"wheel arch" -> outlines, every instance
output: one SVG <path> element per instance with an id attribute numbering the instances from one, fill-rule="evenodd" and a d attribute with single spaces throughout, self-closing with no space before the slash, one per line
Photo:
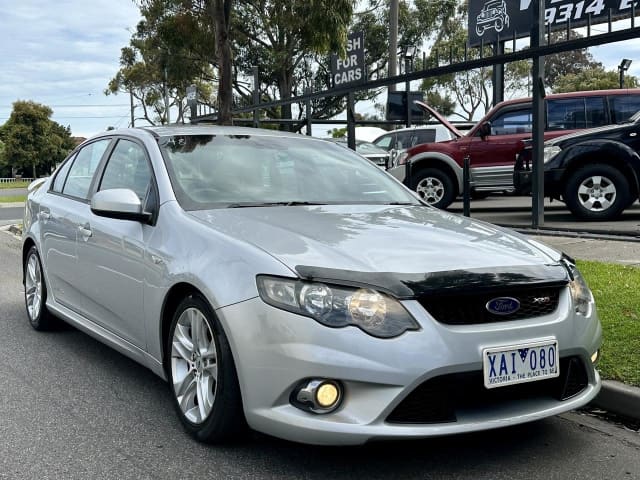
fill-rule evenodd
<path id="1" fill-rule="evenodd" d="M 22 283 L 24 286 L 25 282 L 25 274 L 24 267 L 27 257 L 29 250 L 36 245 L 35 241 L 30 237 L 26 237 L 24 241 L 22 247 Z"/>
<path id="2" fill-rule="evenodd" d="M 451 179 L 454 185 L 456 197 L 462 190 L 462 168 L 449 156 L 442 154 L 435 154 L 431 154 L 419 155 L 411 160 L 411 177 L 409 180 L 410 188 L 413 189 L 415 175 L 422 170 L 426 168 L 438 168 L 447 174 Z"/>
<path id="3" fill-rule="evenodd" d="M 633 197 L 637 199 L 640 194 L 639 172 L 640 170 L 640 158 L 637 154 L 635 159 L 624 149 L 618 147 L 608 148 L 604 151 L 600 149 L 590 149 L 570 158 L 565 164 L 565 169 L 561 181 L 565 186 L 570 177 L 578 170 L 588 165 L 608 165 L 619 170 L 629 181 L 630 192 Z M 632 167 L 634 159 L 636 164 L 636 168 Z"/>
<path id="4" fill-rule="evenodd" d="M 161 336 L 160 341 L 162 364 L 168 379 L 168 356 L 166 350 L 167 343 L 173 316 L 178 306 L 183 299 L 190 295 L 196 294 L 201 296 L 210 304 L 206 296 L 194 285 L 186 282 L 181 282 L 172 286 L 167 293 L 164 300 L 161 312 L 161 327 L 160 332 Z"/>

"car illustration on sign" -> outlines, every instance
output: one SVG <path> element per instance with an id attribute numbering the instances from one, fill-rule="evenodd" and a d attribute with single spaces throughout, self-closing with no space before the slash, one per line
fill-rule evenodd
<path id="1" fill-rule="evenodd" d="M 478 36 L 482 36 L 486 30 L 493 28 L 498 32 L 501 32 L 505 26 L 509 27 L 509 16 L 507 13 L 506 2 L 503 0 L 492 0 L 490 1 L 486 2 L 476 20 L 476 32 Z"/>

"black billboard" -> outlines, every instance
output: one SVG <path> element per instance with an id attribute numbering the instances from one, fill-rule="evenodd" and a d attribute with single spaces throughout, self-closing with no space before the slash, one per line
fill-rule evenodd
<path id="1" fill-rule="evenodd" d="M 346 56 L 343 58 L 335 54 L 331 54 L 331 62 L 332 82 L 334 87 L 342 86 L 347 84 L 360 83 L 366 81 L 365 66 L 364 32 L 360 31 L 349 34 L 346 47 Z"/>
<path id="2" fill-rule="evenodd" d="M 468 30 L 469 46 L 494 43 L 497 39 L 506 40 L 514 38 L 529 37 L 533 23 L 532 12 L 532 2 L 542 0 L 469 0 L 468 17 Z M 590 15 L 592 24 L 608 21 L 609 9 L 613 18 L 630 14 L 633 3 L 637 0 L 545 0 L 545 21 L 552 29 L 566 28 L 567 22 L 576 27 L 586 25 Z"/>

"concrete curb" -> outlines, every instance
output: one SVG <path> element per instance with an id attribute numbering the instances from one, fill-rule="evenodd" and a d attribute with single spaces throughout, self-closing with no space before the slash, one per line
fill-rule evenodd
<path id="1" fill-rule="evenodd" d="M 602 384 L 602 388 L 599 394 L 590 404 L 621 416 L 636 420 L 640 420 L 640 388 L 631 386 L 615 381 L 604 380 Z"/>

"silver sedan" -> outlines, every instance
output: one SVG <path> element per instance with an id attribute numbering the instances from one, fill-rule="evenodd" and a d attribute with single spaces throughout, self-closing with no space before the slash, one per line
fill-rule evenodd
<path id="1" fill-rule="evenodd" d="M 597 395 L 601 382 L 595 367 L 601 342 L 601 330 L 592 295 L 572 260 L 559 252 L 498 227 L 428 207 L 392 177 L 351 151 L 319 139 L 256 129 L 186 126 L 108 131 L 88 140 L 72 152 L 51 178 L 32 183 L 25 210 L 23 244 L 24 285 L 28 320 L 36 330 L 48 329 L 61 318 L 140 363 L 168 381 L 175 408 L 186 430 L 201 441 L 220 442 L 239 436 L 247 427 L 286 439 L 315 444 L 360 444 L 373 439 L 416 438 L 482 430 L 532 421 L 583 406 Z"/>

